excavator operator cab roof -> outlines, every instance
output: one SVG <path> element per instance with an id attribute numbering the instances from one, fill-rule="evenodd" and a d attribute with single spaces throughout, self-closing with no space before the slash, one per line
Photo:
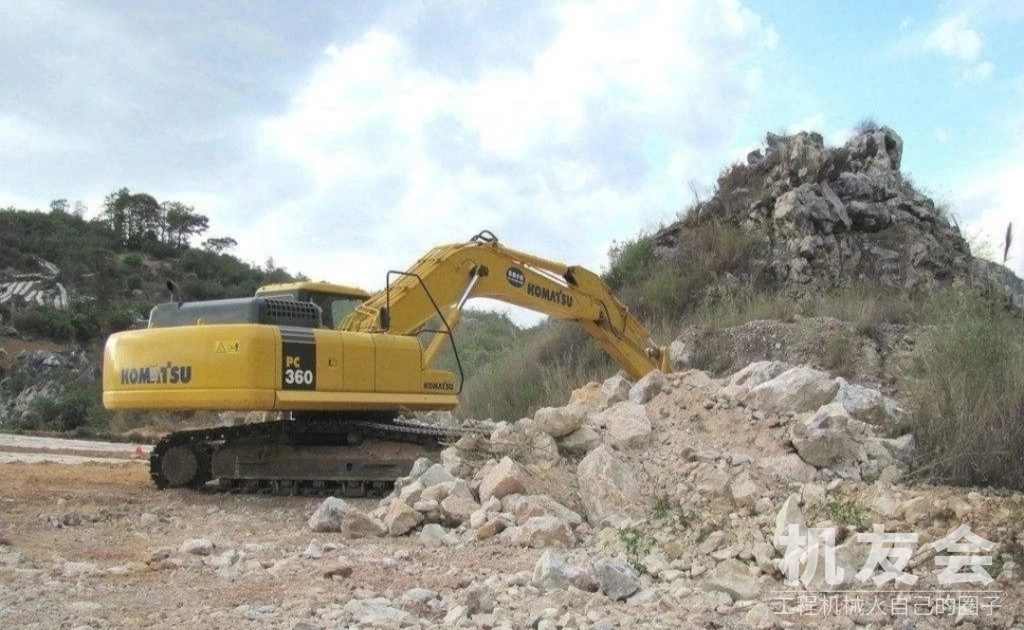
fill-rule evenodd
<path id="1" fill-rule="evenodd" d="M 336 329 L 348 314 L 371 295 L 362 289 L 325 282 L 306 282 L 285 283 L 269 285 L 259 288 L 256 293 L 256 297 L 276 297 L 314 303 L 321 308 L 324 327 Z"/>

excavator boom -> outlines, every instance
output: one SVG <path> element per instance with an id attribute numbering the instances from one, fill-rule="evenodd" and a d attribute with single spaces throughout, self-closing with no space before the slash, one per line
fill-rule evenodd
<path id="1" fill-rule="evenodd" d="M 371 296 L 342 321 L 340 328 L 344 331 L 414 335 L 422 331 L 438 312 L 445 313 L 445 322 L 452 328 L 466 299 L 476 297 L 489 298 L 522 307 L 560 319 L 579 323 L 631 378 L 637 379 L 654 369 L 668 370 L 664 349 L 654 344 L 647 329 L 615 296 L 599 276 L 583 267 L 567 265 L 503 246 L 490 232 L 482 232 L 466 243 L 437 247 L 421 258 L 406 272 L 392 274 L 398 278 L 381 291 Z"/>

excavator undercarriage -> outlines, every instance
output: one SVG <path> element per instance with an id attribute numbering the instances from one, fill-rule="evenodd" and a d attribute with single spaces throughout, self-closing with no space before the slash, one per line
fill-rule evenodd
<path id="1" fill-rule="evenodd" d="M 443 446 L 467 435 L 478 435 L 477 430 L 436 427 L 400 420 L 387 413 L 355 413 L 345 414 L 307 413 L 288 420 L 279 420 L 234 426 L 173 432 L 157 443 L 150 455 L 150 476 L 158 488 L 177 487 L 201 488 L 214 478 L 220 490 L 282 494 L 332 494 L 350 497 L 380 496 L 390 492 L 396 479 L 408 473 L 416 459 L 423 457 L 436 460 Z"/>

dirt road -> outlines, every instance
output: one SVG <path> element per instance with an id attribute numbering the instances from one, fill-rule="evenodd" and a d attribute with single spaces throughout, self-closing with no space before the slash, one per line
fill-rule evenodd
<path id="1" fill-rule="evenodd" d="M 109 462 L 113 460 L 122 462 L 135 461 L 144 462 L 148 459 L 151 446 L 135 444 L 17 435 L 0 433 L 0 463 L 10 463 L 14 462 L 33 463 L 49 462 L 66 464 L 99 463 Z"/>
<path id="2" fill-rule="evenodd" d="M 150 484 L 145 466 L 105 463 L 76 465 L 12 463 L 0 465 L 0 628 L 308 628 L 347 627 L 365 622 L 362 627 L 443 627 L 447 608 L 456 606 L 466 586 L 499 575 L 519 575 L 524 586 L 541 551 L 509 548 L 496 543 L 471 547 L 426 549 L 414 538 L 343 540 L 336 534 L 313 534 L 305 524 L 321 498 L 229 495 L 157 490 Z M 546 609 L 586 608 L 586 602 L 597 595 L 579 592 L 567 602 L 568 592 L 526 600 L 521 587 L 493 589 L 499 613 L 509 620 L 507 627 L 523 627 Z M 210 542 L 212 547 L 199 554 L 181 550 L 196 538 Z M 399 602 L 414 587 L 425 601 L 399 608 Z M 357 500 L 356 507 L 372 510 L 377 501 Z M 349 577 L 324 577 L 332 568 Z"/>

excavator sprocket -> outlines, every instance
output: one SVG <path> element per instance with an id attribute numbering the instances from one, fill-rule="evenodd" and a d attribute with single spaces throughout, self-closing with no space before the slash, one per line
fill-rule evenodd
<path id="1" fill-rule="evenodd" d="M 421 457 L 437 460 L 443 444 L 454 442 L 463 436 L 480 434 L 474 429 L 444 428 L 397 420 L 386 414 L 339 414 L 307 413 L 295 419 L 174 432 L 157 443 L 150 456 L 150 475 L 157 488 L 178 488 L 205 489 L 210 481 L 216 479 L 221 490 L 255 493 L 294 494 L 333 494 L 351 497 L 384 495 L 392 489 L 395 480 L 408 474 L 415 460 Z"/>

